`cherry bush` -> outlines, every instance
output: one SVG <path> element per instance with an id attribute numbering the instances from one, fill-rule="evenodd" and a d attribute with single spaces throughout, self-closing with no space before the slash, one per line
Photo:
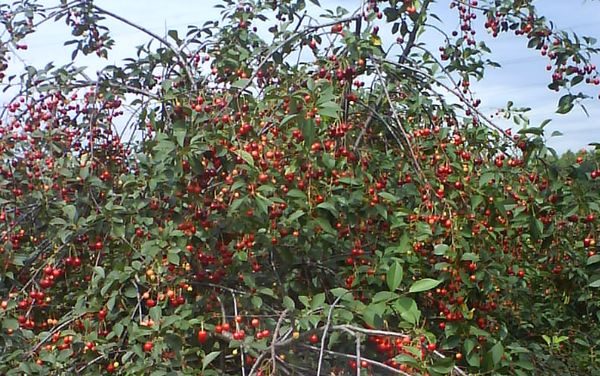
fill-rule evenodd
<path id="1" fill-rule="evenodd" d="M 484 113 L 470 83 L 484 78 L 486 69 L 497 65 L 478 32 L 519 35 L 548 62 L 549 89 L 560 92 L 557 112 L 566 113 L 586 101 L 595 107 L 600 76 L 593 62 L 595 39 L 555 30 L 529 1 L 447 0 L 460 25 L 455 31 L 439 27 L 430 0 L 364 1 L 357 11 L 321 9 L 317 0 L 222 0 L 222 21 L 189 26 L 185 37 L 174 30 L 160 36 L 90 0 L 59 1 L 54 7 L 23 0 L 0 6 L 3 34 L 0 43 L 0 79 L 6 95 L 15 97 L 0 111 L 0 374 L 90 374 L 299 375 L 594 374 L 599 372 L 600 257 L 597 253 L 600 178 L 600 148 L 583 152 L 566 164 L 545 143 L 545 124 L 531 125 L 524 109 L 511 104 L 492 116 Z M 19 53 L 44 22 L 64 22 L 72 36 L 73 65 L 20 66 Z M 114 19 L 147 34 L 151 42 L 138 48 L 135 57 L 102 69 L 94 79 L 75 65 L 79 55 L 107 57 L 114 42 L 104 20 Z M 422 40 L 425 29 L 443 33 L 441 46 L 432 46 Z M 521 128 L 514 132 L 499 125 L 507 118 Z"/>

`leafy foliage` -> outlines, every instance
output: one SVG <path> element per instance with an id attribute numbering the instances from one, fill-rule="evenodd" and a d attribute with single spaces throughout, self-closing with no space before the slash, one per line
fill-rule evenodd
<path id="1" fill-rule="evenodd" d="M 0 184 L 0 373 L 5 374 L 144 374 L 262 375 L 283 374 L 410 374 L 591 374 L 598 373 L 600 260 L 597 250 L 600 174 L 598 149 L 561 162 L 544 143 L 544 125 L 524 128 L 513 136 L 482 113 L 468 83 L 484 77 L 490 51 L 475 39 L 473 14 L 484 14 L 486 28 L 495 35 L 511 31 L 529 38 L 529 47 L 542 50 L 555 67 L 549 88 L 568 91 L 559 101 L 558 112 L 567 112 L 590 95 L 571 92 L 578 83 L 598 84 L 592 40 L 553 30 L 529 1 L 452 1 L 462 25 L 436 53 L 418 41 L 422 31 L 436 16 L 429 10 L 430 1 L 370 1 L 359 11 L 326 10 L 322 19 L 313 19 L 305 9 L 320 7 L 319 1 L 248 1 L 241 5 L 222 1 L 223 21 L 190 26 L 185 37 L 172 30 L 165 39 L 89 1 L 64 2 L 50 9 L 28 0 L 0 7 L 7 40 L 0 45 L 1 70 L 5 72 L 15 52 L 43 19 L 65 20 L 73 35 L 73 60 L 80 54 L 108 55 L 113 42 L 102 20 L 113 17 L 145 32 L 161 44 L 140 46 L 136 57 L 104 68 L 94 80 L 75 67 L 26 67 L 21 77 L 0 76 L 9 91 L 22 88 L 2 114 Z M 388 46 L 378 26 L 387 24 L 397 41 Z M 526 122 L 521 110 L 508 105 L 504 115 Z M 129 121 L 121 120 L 128 106 L 136 109 Z"/>

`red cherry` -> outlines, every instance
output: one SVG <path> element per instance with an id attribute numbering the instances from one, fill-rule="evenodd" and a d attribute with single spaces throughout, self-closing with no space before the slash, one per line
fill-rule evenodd
<path id="1" fill-rule="evenodd" d="M 251 326 L 255 328 L 259 327 L 260 323 L 260 322 L 257 318 L 253 318 L 251 322 Z"/>
<path id="2" fill-rule="evenodd" d="M 143 344 L 143 351 L 146 352 L 151 352 L 153 348 L 153 343 L 149 341 L 148 341 Z"/>
<path id="3" fill-rule="evenodd" d="M 317 335 L 315 334 L 314 334 L 310 336 L 309 341 L 310 343 L 314 344 L 318 343 L 319 339 Z"/>
<path id="4" fill-rule="evenodd" d="M 204 330 L 200 330 L 197 334 L 198 341 L 203 344 L 204 343 L 207 341 L 208 337 L 208 333 Z"/>

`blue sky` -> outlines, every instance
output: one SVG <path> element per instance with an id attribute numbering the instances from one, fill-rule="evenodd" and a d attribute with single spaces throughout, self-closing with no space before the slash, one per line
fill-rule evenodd
<path id="1" fill-rule="evenodd" d="M 568 115 L 560 115 L 554 112 L 560 95 L 549 91 L 546 86 L 549 82 L 549 73 L 544 69 L 548 61 L 537 52 L 526 48 L 527 39 L 504 34 L 495 40 L 484 33 L 479 33 L 479 38 L 483 39 L 492 50 L 494 59 L 502 65 L 500 69 L 490 70 L 483 81 L 472 85 L 482 102 L 481 109 L 489 114 L 506 105 L 507 100 L 513 100 L 517 106 L 533 108 L 529 115 L 533 127 L 545 119 L 553 119 L 547 129 L 547 136 L 554 130 L 560 130 L 564 136 L 549 138 L 549 144 L 560 152 L 570 149 L 577 150 L 592 142 L 600 142 L 600 100 L 590 100 L 586 104 L 590 117 L 577 107 Z M 188 24 L 200 24 L 219 17 L 219 10 L 214 8 L 219 0 L 168 0 L 120 1 L 97 1 L 98 5 L 123 16 L 161 35 L 173 28 L 184 32 Z M 541 0 L 535 2 L 540 12 L 554 22 L 558 28 L 600 38 L 600 1 L 560 0 Z M 20 55 L 27 64 L 41 67 L 51 60 L 60 65 L 70 61 L 69 49 L 61 45 L 70 37 L 69 31 L 62 22 L 56 24 L 48 23 L 26 41 L 30 48 Z M 136 30 L 114 21 L 107 22 L 117 43 L 107 61 L 98 62 L 95 58 L 80 59 L 77 64 L 90 66 L 90 70 L 97 70 L 107 63 L 119 63 L 121 59 L 133 55 L 134 47 L 147 41 L 148 37 Z M 446 24 L 440 25 L 447 30 L 459 24 L 456 13 L 448 8 L 449 0 L 437 0 L 433 9 Z M 361 0 L 321 0 L 322 5 L 332 7 L 340 5 L 352 10 L 360 5 Z M 600 87 L 596 87 L 590 94 L 600 95 Z M 44 4 L 55 4 L 59 0 L 44 0 Z M 5 100 L 6 96 L 0 96 L 0 105 Z M 594 61 L 600 67 L 600 57 Z"/>

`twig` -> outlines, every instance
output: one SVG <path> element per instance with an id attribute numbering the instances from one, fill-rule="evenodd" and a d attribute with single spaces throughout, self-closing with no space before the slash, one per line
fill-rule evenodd
<path id="1" fill-rule="evenodd" d="M 226 323 L 226 316 L 227 316 L 225 307 L 221 298 L 217 293 L 216 297 L 221 309 L 222 319 L 222 323 Z M 225 365 L 225 353 L 222 353 L 220 357 L 221 369 L 223 369 Z M 226 341 L 230 341 L 231 340 L 231 336 L 229 333 L 229 336 L 223 336 Z"/>
<path id="2" fill-rule="evenodd" d="M 114 18 L 148 35 L 157 40 L 163 44 L 172 51 L 173 51 L 186 75 L 189 80 L 191 85 L 194 83 L 194 79 L 191 73 L 188 68 L 187 63 L 187 57 L 181 52 L 169 43 L 166 39 L 161 37 L 155 33 L 144 27 L 134 23 L 133 22 L 114 13 L 99 7 L 95 4 L 91 6 L 98 11 Z"/>
<path id="3" fill-rule="evenodd" d="M 233 303 L 235 319 L 234 320 L 236 328 L 236 331 L 240 332 L 240 327 L 238 321 L 237 322 L 238 312 L 236 296 L 234 292 L 231 292 Z M 241 366 L 242 376 L 246 376 L 246 374 L 244 364 L 245 360 L 243 342 L 240 346 L 240 352 Z"/>
<path id="4" fill-rule="evenodd" d="M 284 319 L 288 312 L 288 309 L 285 309 L 281 314 L 276 324 L 272 337 L 271 350 L 272 372 L 274 374 L 276 374 L 276 365 L 277 363 L 275 345 L 278 338 L 278 334 L 282 323 Z"/>
<path id="5" fill-rule="evenodd" d="M 80 368 L 78 369 L 76 369 L 76 374 L 79 374 L 88 367 L 93 364 L 97 362 L 105 357 L 105 355 L 99 355 L 99 356 L 93 359 L 89 362 Z"/>
<path id="6" fill-rule="evenodd" d="M 400 63 L 403 63 L 407 59 L 410 52 L 415 43 L 419 28 L 419 23 L 422 17 L 426 15 L 427 9 L 431 1 L 432 0 L 424 0 L 420 11 L 418 16 L 413 25 L 413 27 L 410 33 L 402 54 L 399 58 Z"/>
<path id="7" fill-rule="evenodd" d="M 319 358 L 317 368 L 317 375 L 321 374 L 322 363 L 327 333 L 331 324 L 331 320 L 334 309 L 336 305 L 347 292 L 337 297 L 333 304 L 330 306 L 329 311 L 327 316 L 327 320 L 324 328 L 321 340 Z"/>
<path id="8" fill-rule="evenodd" d="M 346 329 L 352 332 L 357 332 L 366 334 L 377 335 L 396 337 L 404 338 L 406 337 L 410 337 L 409 335 L 402 333 L 387 331 L 371 329 L 363 328 L 351 325 L 338 325 L 331 328 L 337 331 L 337 329 L 342 330 Z"/>
<path id="9" fill-rule="evenodd" d="M 287 363 L 286 363 L 281 359 L 278 358 L 277 361 L 281 363 L 281 367 L 280 368 L 283 372 L 283 373 L 287 375 L 291 375 L 291 371 L 290 371 L 285 367 L 289 364 Z M 270 374 L 275 375 L 277 375 L 273 372 Z M 297 375 L 297 373 L 293 373 L 296 375 Z"/>
<path id="10" fill-rule="evenodd" d="M 410 374 L 394 368 L 383 363 L 367 358 L 362 358 L 362 361 L 366 362 L 373 365 L 387 370 L 395 374 L 406 376 L 410 376 Z M 351 359 L 355 359 L 355 356 L 347 354 L 329 350 L 324 350 L 323 352 L 328 354 Z M 308 345 L 303 344 L 302 347 L 313 351 L 320 351 L 320 349 L 316 347 Z"/>
<path id="11" fill-rule="evenodd" d="M 267 63 L 270 58 L 281 48 L 295 39 L 300 38 L 314 31 L 338 24 L 353 21 L 362 16 L 360 15 L 353 15 L 355 16 L 318 25 L 305 27 L 305 29 L 299 32 L 295 32 L 283 41 L 271 49 L 258 65 L 244 86 L 239 89 L 238 95 L 246 90 L 252 83 L 262 69 Z M 221 112 L 230 106 L 237 96 L 233 96 L 226 104 Z"/>
<path id="12" fill-rule="evenodd" d="M 468 376 L 468 374 L 461 370 L 459 367 L 455 366 L 454 365 L 453 369 L 456 374 L 463 376 Z M 443 359 L 446 358 L 443 354 L 436 350 L 435 349 L 433 353 L 437 356 Z"/>
<path id="13" fill-rule="evenodd" d="M 398 63 L 391 61 L 386 61 L 387 63 L 398 66 L 405 69 L 409 70 L 415 73 L 420 74 L 434 82 L 445 89 L 449 92 L 454 95 L 461 100 L 461 102 L 474 112 L 493 128 L 501 133 L 512 142 L 516 142 L 505 131 L 493 122 L 481 112 L 478 108 L 471 104 L 463 94 L 458 91 L 427 73 L 417 69 L 409 65 Z M 453 78 L 446 73 L 454 84 Z"/>
<path id="14" fill-rule="evenodd" d="M 381 84 L 383 90 L 387 100 L 389 103 L 391 111 L 392 109 L 393 116 L 404 138 L 411 157 L 416 169 L 423 178 L 423 173 L 421 167 L 415 154 L 411 143 L 408 135 L 401 122 L 393 102 L 391 98 L 381 71 L 378 64 L 374 64 L 374 66 Z M 390 129 L 392 135 L 401 146 L 402 144 L 394 132 Z"/>
<path id="15" fill-rule="evenodd" d="M 136 289 L 137 301 L 137 309 L 139 313 L 139 321 L 141 324 L 142 320 L 142 308 L 141 297 L 138 283 L 135 281 L 133 281 L 133 283 Z M 138 278 L 136 274 L 136 276 L 135 275 L 137 281 Z M 135 311 L 134 309 L 133 315 L 135 315 Z"/>
<path id="16" fill-rule="evenodd" d="M 361 349 L 361 341 L 360 334 L 356 334 L 356 376 L 361 376 Z"/>
<path id="17" fill-rule="evenodd" d="M 248 376 L 250 376 L 254 375 L 263 360 L 266 356 L 267 354 L 266 352 L 262 352 L 256 359 L 252 367 L 249 372 Z"/>
<path id="18" fill-rule="evenodd" d="M 48 334 L 40 341 L 28 352 L 28 356 L 32 356 L 45 342 L 53 336 L 53 334 L 59 331 L 63 328 L 88 313 L 84 312 L 69 319 L 58 325 L 48 332 Z"/>
<path id="19" fill-rule="evenodd" d="M 222 285 L 206 282 L 198 282 L 192 281 L 191 283 L 195 285 L 212 287 L 216 289 L 220 289 L 222 290 L 241 295 L 247 295 L 248 293 L 241 290 L 239 290 L 227 287 Z"/>

